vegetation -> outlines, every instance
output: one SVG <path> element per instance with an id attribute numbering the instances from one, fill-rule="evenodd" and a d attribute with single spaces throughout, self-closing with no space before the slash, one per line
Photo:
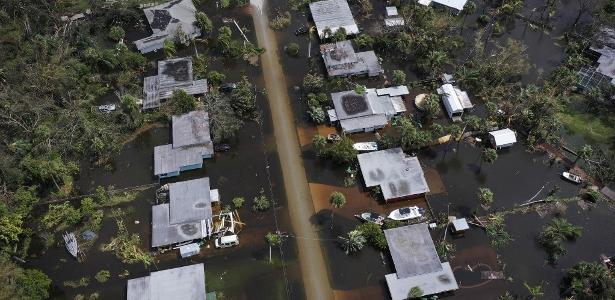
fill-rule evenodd
<path id="1" fill-rule="evenodd" d="M 357 252 L 361 250 L 366 242 L 366 240 L 361 231 L 357 230 L 353 230 L 348 233 L 347 237 L 340 237 L 341 245 L 344 250 L 345 250 L 346 254 L 349 254 Z"/>
<path id="2" fill-rule="evenodd" d="M 380 226 L 372 222 L 366 222 L 357 226 L 355 230 L 360 231 L 365 238 L 367 242 L 375 248 L 379 250 L 384 250 L 388 249 L 388 245 L 383 231 Z"/>
<path id="3" fill-rule="evenodd" d="M 497 249 L 501 248 L 508 244 L 512 239 L 511 235 L 506 231 L 505 218 L 504 213 L 497 213 L 490 216 L 489 222 L 486 226 L 486 232 L 490 239 L 490 244 Z"/>
<path id="4" fill-rule="evenodd" d="M 291 23 L 292 20 L 290 12 L 287 11 L 283 12 L 278 11 L 274 18 L 271 19 L 269 25 L 272 29 L 279 30 L 288 27 Z"/>
<path id="5" fill-rule="evenodd" d="M 423 296 L 423 292 L 421 288 L 417 286 L 413 287 L 412 287 L 409 292 L 408 298 L 412 299 L 413 298 L 418 298 L 422 296 Z"/>
<path id="6" fill-rule="evenodd" d="M 582 228 L 573 225 L 563 218 L 553 218 L 548 224 L 544 226 L 542 232 L 539 234 L 538 239 L 539 244 L 547 251 L 549 263 L 555 263 L 560 256 L 566 254 L 566 250 L 563 244 L 564 241 L 573 241 L 581 236 Z"/>
<path id="7" fill-rule="evenodd" d="M 324 81 L 323 77 L 317 74 L 314 74 L 310 73 L 305 76 L 303 80 L 303 87 L 306 92 L 317 92 L 321 91 L 324 86 Z"/>
<path id="8" fill-rule="evenodd" d="M 524 282 L 524 286 L 528 292 L 529 294 L 529 298 L 531 299 L 535 299 L 544 295 L 543 288 L 542 284 L 537 285 L 533 286 L 530 285 L 526 282 Z"/>
<path id="9" fill-rule="evenodd" d="M 242 207 L 245 201 L 246 200 L 242 197 L 236 197 L 232 199 L 232 202 L 235 208 L 238 209 Z"/>
<path id="10" fill-rule="evenodd" d="M 254 198 L 253 201 L 252 209 L 255 211 L 260 212 L 268 210 L 270 208 L 271 204 L 270 200 L 266 197 L 263 189 L 261 189 L 260 194 L 260 195 Z"/>
<path id="11" fill-rule="evenodd" d="M 207 75 L 208 82 L 214 85 L 218 85 L 222 83 L 226 78 L 227 77 L 223 74 L 219 72 L 215 71 L 210 71 Z"/>
<path id="12" fill-rule="evenodd" d="M 480 204 L 486 207 L 490 206 L 493 202 L 493 192 L 488 188 L 484 188 L 482 187 L 478 189 L 477 196 L 479 200 Z"/>
<path id="13" fill-rule="evenodd" d="M 196 12 L 195 16 L 197 21 L 196 21 L 198 26 L 201 30 L 203 36 L 207 37 L 208 36 L 212 33 L 213 28 L 213 24 L 209 17 L 204 12 L 198 11 L 200 12 Z"/>
<path id="14" fill-rule="evenodd" d="M 597 262 L 585 262 L 583 261 L 578 263 L 571 268 L 566 270 L 560 286 L 561 296 L 573 299 L 611 299 L 615 298 L 615 279 L 612 272 L 603 265 Z"/>
<path id="15" fill-rule="evenodd" d="M 394 70 L 393 73 L 392 77 L 392 81 L 394 85 L 401 85 L 405 84 L 406 80 L 406 75 L 404 71 L 402 70 Z"/>
<path id="16" fill-rule="evenodd" d="M 2 254 L 0 257 L 0 279 L 3 283 L 0 287 L 0 299 L 32 300 L 41 300 L 49 298 L 48 290 L 51 284 L 51 280 L 47 276 L 47 275 L 37 270 L 31 269 L 23 269 L 18 266 L 9 260 L 8 256 Z"/>
<path id="17" fill-rule="evenodd" d="M 107 281 L 110 277 L 111 274 L 110 273 L 108 270 L 102 270 L 98 272 L 97 272 L 95 276 L 95 278 L 98 282 L 103 283 Z"/>
<path id="18" fill-rule="evenodd" d="M 64 281 L 63 284 L 64 286 L 69 287 L 75 289 L 75 288 L 86 287 L 90 284 L 90 278 L 86 276 L 84 277 L 82 277 L 77 280 Z"/>
<path id="19" fill-rule="evenodd" d="M 232 140 L 244 124 L 232 106 L 232 99 L 227 95 L 221 94 L 214 90 L 213 90 L 206 94 L 203 101 L 204 109 L 209 113 L 210 129 L 214 143 L 219 143 L 226 140 Z"/>
<path id="20" fill-rule="evenodd" d="M 197 103 L 193 96 L 189 95 L 183 90 L 178 89 L 174 91 L 171 99 L 173 108 L 173 113 L 178 115 L 187 113 L 192 111 L 196 109 Z"/>
<path id="21" fill-rule="evenodd" d="M 271 263 L 272 261 L 271 253 L 272 247 L 279 247 L 282 243 L 282 238 L 280 234 L 276 233 L 268 232 L 265 236 L 265 238 L 269 246 L 270 260 Z"/>
<path id="22" fill-rule="evenodd" d="M 285 48 L 285 49 L 289 56 L 297 57 L 299 54 L 300 47 L 299 46 L 297 43 L 291 42 Z"/>
<path id="23" fill-rule="evenodd" d="M 339 209 L 343 207 L 346 203 L 346 199 L 343 193 L 335 191 L 330 196 L 330 203 L 332 207 L 333 208 L 331 212 L 331 228 L 333 228 L 333 223 L 334 211 L 333 209 Z"/>
<path id="24" fill-rule="evenodd" d="M 252 83 L 248 80 L 247 76 L 243 76 L 241 80 L 237 82 L 237 86 L 232 92 L 230 97 L 231 99 L 231 105 L 235 111 L 238 116 L 244 119 L 252 119 L 256 117 L 256 95 Z"/>
<path id="25" fill-rule="evenodd" d="M 498 155 L 496 150 L 492 148 L 486 148 L 482 151 L 481 156 L 481 162 L 492 163 L 494 163 L 497 159 Z"/>
<path id="26" fill-rule="evenodd" d="M 114 26 L 110 28 L 109 31 L 108 37 L 112 40 L 116 42 L 120 42 L 124 38 L 125 34 L 125 32 L 123 28 L 119 26 Z"/>
<path id="27" fill-rule="evenodd" d="M 358 151 L 353 147 L 354 141 L 347 136 L 343 136 L 339 141 L 334 141 L 333 143 L 322 148 L 316 148 L 317 152 L 321 158 L 328 159 L 332 160 L 334 163 L 347 166 L 354 162 L 358 153 Z M 314 137 L 314 139 L 322 140 L 322 139 Z"/>
<path id="28" fill-rule="evenodd" d="M 141 242 L 139 234 L 130 234 L 127 230 L 122 219 L 117 219 L 116 221 L 118 229 L 117 236 L 113 237 L 107 244 L 103 244 L 101 248 L 102 251 L 112 251 L 123 263 L 132 264 L 140 262 L 147 266 L 154 262 L 154 259 L 149 252 L 144 251 L 140 248 Z"/>
<path id="29" fill-rule="evenodd" d="M 426 115 L 428 119 L 432 119 L 436 118 L 440 115 L 441 111 L 441 108 L 440 99 L 437 94 L 428 94 L 426 97 L 425 102 L 423 105 L 424 110 L 425 108 Z"/>

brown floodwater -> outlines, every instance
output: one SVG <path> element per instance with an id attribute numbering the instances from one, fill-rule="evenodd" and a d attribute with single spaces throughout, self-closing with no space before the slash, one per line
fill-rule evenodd
<path id="1" fill-rule="evenodd" d="M 308 299 L 329 299 L 333 297 L 327 274 L 327 270 L 318 238 L 318 227 L 310 221 L 314 211 L 299 145 L 299 139 L 296 132 L 284 72 L 280 64 L 278 54 L 279 50 L 276 38 L 269 26 L 268 16 L 264 1 L 258 0 L 252 0 L 254 25 L 259 46 L 266 48 L 266 52 L 261 57 L 261 62 L 271 113 L 276 140 L 277 148 L 283 174 L 289 212 L 294 231 L 298 237 L 297 242 L 298 252 L 305 292 Z"/>

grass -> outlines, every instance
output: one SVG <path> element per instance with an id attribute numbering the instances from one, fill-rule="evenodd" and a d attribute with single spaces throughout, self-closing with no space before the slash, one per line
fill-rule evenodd
<path id="1" fill-rule="evenodd" d="M 615 136 L 615 126 L 610 124 L 615 124 L 615 116 L 596 116 L 596 115 L 580 111 L 574 108 L 568 107 L 559 116 L 566 129 L 575 134 L 579 134 L 589 141 L 604 144 L 609 143 Z"/>

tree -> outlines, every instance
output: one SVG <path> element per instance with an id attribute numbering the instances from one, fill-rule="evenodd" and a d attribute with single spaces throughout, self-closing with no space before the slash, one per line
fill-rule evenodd
<path id="1" fill-rule="evenodd" d="M 222 73 L 215 71 L 210 71 L 207 75 L 208 82 L 212 84 L 213 85 L 218 85 L 223 82 L 226 78 L 226 77 L 227 76 Z"/>
<path id="2" fill-rule="evenodd" d="M 339 27 L 331 37 L 331 40 L 334 42 L 338 42 L 346 40 L 347 34 L 346 29 L 343 27 Z"/>
<path id="3" fill-rule="evenodd" d="M 309 73 L 304 77 L 303 82 L 303 87 L 306 92 L 317 92 L 321 90 L 324 86 L 324 82 L 323 77 L 317 74 L 313 74 Z"/>
<path id="4" fill-rule="evenodd" d="M 230 97 L 221 94 L 215 90 L 212 90 L 205 95 L 203 103 L 204 103 L 204 108 L 209 114 L 209 120 L 211 128 L 210 128 L 214 143 L 219 143 L 226 140 L 230 140 L 234 138 L 239 130 L 243 125 L 243 121 L 238 117 L 232 107 Z"/>
<path id="5" fill-rule="evenodd" d="M 593 148 L 589 145 L 586 144 L 578 151 L 577 156 L 574 162 L 575 165 L 579 159 L 586 161 L 592 157 L 593 155 Z"/>
<path id="6" fill-rule="evenodd" d="M 211 33 L 213 29 L 213 23 L 205 13 L 200 11 L 195 14 L 197 26 L 200 28 L 204 36 L 209 36 Z"/>
<path id="7" fill-rule="evenodd" d="M 534 286 L 530 286 L 527 282 L 524 282 L 524 285 L 528 291 L 528 292 L 530 295 L 530 299 L 536 299 L 536 298 L 544 295 L 542 283 L 538 285 Z"/>
<path id="8" fill-rule="evenodd" d="M 358 154 L 357 150 L 353 147 L 354 141 L 348 137 L 344 136 L 340 140 L 335 142 L 328 148 L 326 152 L 326 156 L 331 159 L 336 163 L 342 165 L 348 165 L 353 162 L 354 162 Z"/>
<path id="9" fill-rule="evenodd" d="M 236 197 L 232 199 L 232 202 L 235 208 L 238 209 L 242 207 L 245 201 L 246 200 L 242 197 Z"/>
<path id="10" fill-rule="evenodd" d="M 286 47 L 286 51 L 290 56 L 297 57 L 299 54 L 299 46 L 297 43 L 291 42 Z"/>
<path id="11" fill-rule="evenodd" d="M 364 246 L 366 240 L 361 231 L 357 230 L 351 230 L 347 235 L 347 237 L 340 237 L 342 247 L 345 251 L 347 255 L 348 254 L 360 251 Z"/>
<path id="12" fill-rule="evenodd" d="M 356 38 L 354 38 L 355 45 L 356 43 L 357 48 L 361 48 L 372 47 L 374 43 L 374 38 L 368 34 L 364 33 L 360 33 Z"/>
<path id="13" fill-rule="evenodd" d="M 400 144 L 404 151 L 411 152 L 419 149 L 424 147 L 428 145 L 432 142 L 431 134 L 429 132 L 417 129 L 409 117 L 402 117 L 397 120 L 397 125 L 396 125 L 400 132 Z"/>
<path id="14" fill-rule="evenodd" d="M 563 241 L 573 241 L 581 236 L 582 228 L 578 226 L 573 225 L 563 218 L 553 218 L 548 224 L 544 226 L 542 232 L 539 234 L 538 239 L 539 244 L 547 251 L 549 263 L 555 263 L 559 257 L 567 252 L 563 245 Z"/>
<path id="15" fill-rule="evenodd" d="M 272 247 L 278 247 L 282 244 L 282 239 L 280 235 L 276 233 L 268 232 L 265 236 L 266 240 L 269 245 L 269 254 L 270 264 L 272 261 Z"/>
<path id="16" fill-rule="evenodd" d="M 23 271 L 23 275 L 17 278 L 18 294 L 23 295 L 27 299 L 46 299 L 49 297 L 48 290 L 50 286 L 51 280 L 46 274 L 38 270 L 32 269 L 27 269 Z"/>
<path id="17" fill-rule="evenodd" d="M 441 112 L 441 108 L 439 96 L 435 94 L 430 94 L 426 96 L 426 98 L 425 102 L 423 106 L 426 112 L 429 119 L 433 119 L 437 117 Z"/>
<path id="18" fill-rule="evenodd" d="M 505 292 L 505 293 L 499 296 L 498 300 L 515 300 L 515 297 L 508 291 Z"/>
<path id="19" fill-rule="evenodd" d="M 404 71 L 402 70 L 394 70 L 393 72 L 392 81 L 394 85 L 400 85 L 405 84 L 406 80 L 406 75 Z"/>
<path id="20" fill-rule="evenodd" d="M 256 109 L 256 94 L 254 93 L 254 89 L 251 82 L 249 81 L 247 76 L 242 76 L 242 80 L 237 83 L 237 87 L 232 91 L 231 95 L 232 105 L 236 112 L 239 117 L 246 119 L 254 117 Z"/>
<path id="21" fill-rule="evenodd" d="M 196 110 L 196 101 L 193 96 L 189 95 L 183 90 L 174 90 L 171 98 L 173 109 L 173 114 L 184 114 Z"/>
<path id="22" fill-rule="evenodd" d="M 118 26 L 114 26 L 110 28 L 108 36 L 110 39 L 116 42 L 120 42 L 125 36 L 125 32 L 123 28 Z"/>
<path id="23" fill-rule="evenodd" d="M 271 204 L 268 198 L 266 197 L 263 189 L 261 189 L 260 194 L 260 195 L 254 198 L 253 201 L 253 205 L 252 207 L 254 211 L 265 211 L 269 209 L 271 205 Z"/>
<path id="24" fill-rule="evenodd" d="M 423 296 L 423 291 L 420 287 L 416 286 L 410 289 L 408 297 L 412 299 L 413 298 L 418 298 L 422 296 Z"/>
<path id="25" fill-rule="evenodd" d="M 355 229 L 361 231 L 367 242 L 377 249 L 380 250 L 385 250 L 389 247 L 385 237 L 384 233 L 378 224 L 371 222 L 366 222 L 357 226 Z M 392 221 L 394 220 L 389 220 Z"/>
<path id="26" fill-rule="evenodd" d="M 343 207 L 345 205 L 346 201 L 344 194 L 340 192 L 334 191 L 330 196 L 330 203 L 332 207 L 333 208 L 331 212 L 331 230 L 333 227 L 333 223 L 334 211 L 333 209 L 339 209 Z"/>
<path id="27" fill-rule="evenodd" d="M 482 187 L 478 189 L 477 196 L 479 200 L 480 204 L 486 207 L 491 205 L 493 202 L 493 192 L 488 188 L 484 188 Z"/>
<path id="28" fill-rule="evenodd" d="M 122 97 L 121 106 L 123 113 L 127 115 L 130 120 L 130 124 L 133 129 L 141 125 L 142 121 L 140 112 L 140 108 L 136 98 L 130 95 L 126 95 Z"/>
<path id="29" fill-rule="evenodd" d="M 323 136 L 319 135 L 315 135 L 312 140 L 314 149 L 319 156 L 323 153 L 324 153 L 327 142 L 326 138 Z"/>
<path id="30" fill-rule="evenodd" d="M 486 148 L 482 151 L 481 156 L 481 162 L 484 162 L 492 164 L 493 163 L 497 160 L 498 155 L 496 150 L 492 148 Z"/>
<path id="31" fill-rule="evenodd" d="M 583 261 L 578 263 L 571 268 L 566 270 L 560 286 L 561 296 L 572 299 L 615 299 L 615 279 L 611 271 L 601 264 L 597 262 L 585 262 Z"/>
<path id="32" fill-rule="evenodd" d="M 359 95 L 363 95 L 366 94 L 367 90 L 366 86 L 360 84 L 356 84 L 354 88 L 354 92 Z"/>
<path id="33" fill-rule="evenodd" d="M 163 43 L 163 51 L 166 57 L 169 58 L 174 57 L 177 51 L 177 50 L 173 41 L 169 39 L 165 39 Z"/>

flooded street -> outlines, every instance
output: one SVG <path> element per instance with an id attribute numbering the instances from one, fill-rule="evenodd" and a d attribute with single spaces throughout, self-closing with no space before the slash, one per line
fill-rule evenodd
<path id="1" fill-rule="evenodd" d="M 314 211 L 300 150 L 298 138 L 289 101 L 285 76 L 279 61 L 277 41 L 269 26 L 268 17 L 266 13 L 266 3 L 260 0 L 252 0 L 251 3 L 255 8 L 253 15 L 256 34 L 259 46 L 266 48 L 266 52 L 261 56 L 262 67 L 273 123 L 277 147 L 284 179 L 289 212 L 294 230 L 298 237 L 297 242 L 299 258 L 306 295 L 307 299 L 329 299 L 333 297 L 329 283 L 322 251 L 318 238 L 318 227 L 310 221 Z"/>

